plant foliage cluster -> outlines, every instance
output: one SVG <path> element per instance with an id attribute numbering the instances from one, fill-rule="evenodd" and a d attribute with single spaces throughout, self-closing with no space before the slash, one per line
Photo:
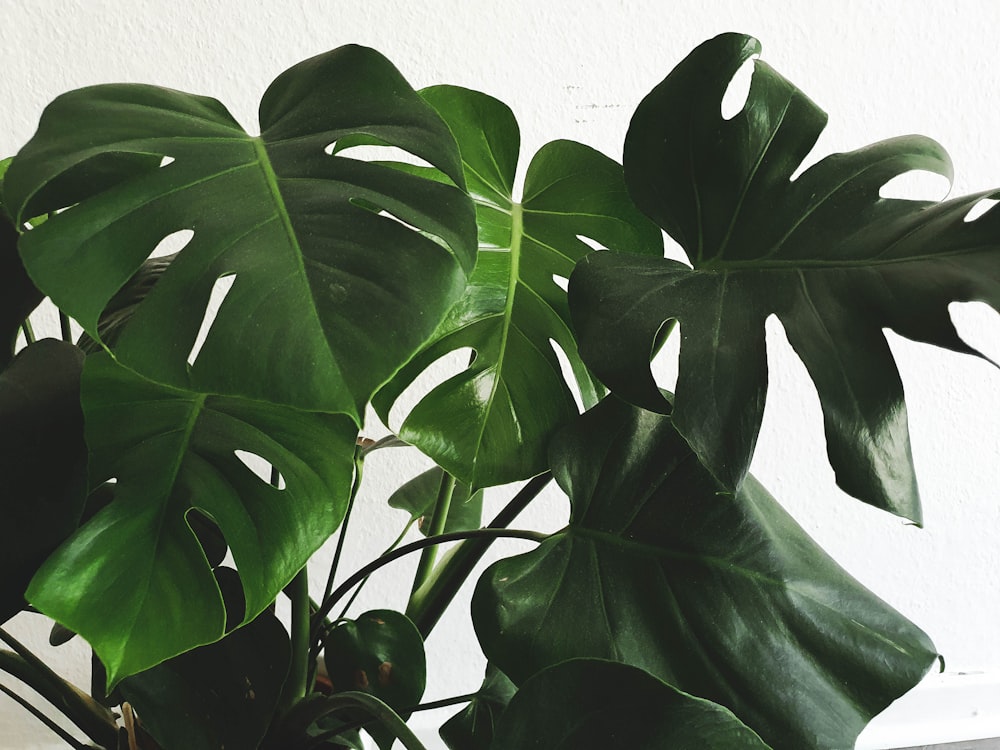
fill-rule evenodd
<path id="1" fill-rule="evenodd" d="M 422 747 L 405 722 L 424 707 L 455 703 L 458 713 L 440 729 L 451 750 L 620 747 L 815 750 L 852 747 L 866 722 L 918 682 L 937 657 L 928 636 L 846 574 L 748 473 L 768 391 L 764 323 L 775 315 L 817 386 L 830 458 L 840 488 L 862 501 L 920 523 L 903 388 L 882 329 L 972 355 L 949 322 L 948 304 L 979 299 L 1000 310 L 1000 211 L 966 220 L 989 192 L 937 203 L 881 198 L 882 185 L 914 168 L 951 176 L 947 153 L 929 138 L 901 137 L 825 158 L 792 179 L 824 127 L 826 115 L 778 72 L 757 59 L 746 105 L 729 119 L 720 106 L 734 73 L 760 50 L 752 37 L 726 33 L 699 46 L 638 104 L 625 140 L 623 164 L 571 140 L 552 141 L 534 155 L 518 188 L 519 127 L 509 107 L 485 94 L 444 84 L 415 92 L 390 62 L 371 49 L 350 45 L 302 62 L 277 77 L 260 102 L 260 136 L 248 135 L 217 100 L 146 85 L 102 85 L 65 93 L 43 111 L 36 135 L 4 166 L 0 239 L 0 461 L 4 483 L 0 537 L 0 619 L 26 609 L 54 619 L 56 641 L 79 635 L 93 648 L 95 681 L 89 697 L 72 688 L 4 630 L 0 666 L 64 713 L 79 732 L 52 728 L 74 748 L 358 748 L 363 730 L 380 746 Z M 372 560 L 344 560 L 338 547 L 322 597 L 310 597 L 305 566 L 322 544 L 346 533 L 368 454 L 399 445 L 418 448 L 436 467 L 401 486 L 386 502 L 404 512 L 398 544 Z M 475 693 L 425 704 L 425 641 L 492 541 L 506 535 L 535 541 L 535 549 L 491 565 L 476 583 L 471 616 L 489 668 Z M 361 433 L 368 405 L 386 418 L 409 386 L 441 357 L 471 351 L 466 368 L 436 383 L 409 412 L 397 434 L 374 443 Z M 370 574 L 409 553 L 421 555 L 406 606 L 355 613 L 349 603 Z M 570 523 L 552 535 L 510 526 L 551 479 L 571 501 Z M 670 335 L 681 336 L 676 394 L 658 389 L 649 359 Z M 35 339 L 28 316 L 45 297 L 59 307 L 64 339 Z M 523 481 L 496 518 L 483 519 L 482 490 Z M 664 231 L 685 250 L 688 264 L 663 258 Z M 156 252 L 170 235 L 187 239 L 172 256 Z M 279 596 L 291 603 L 287 627 L 273 613 Z M 2 688 L 48 724 L 47 711 Z M 444 540 L 461 543 L 440 561 L 433 551 Z M 218 289 L 227 290 L 214 318 L 205 313 Z M 388 146 L 406 158 L 373 160 Z"/>

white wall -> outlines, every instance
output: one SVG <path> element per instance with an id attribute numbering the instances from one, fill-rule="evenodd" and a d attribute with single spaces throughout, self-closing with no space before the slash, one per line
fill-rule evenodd
<path id="1" fill-rule="evenodd" d="M 765 58 L 832 114 L 817 156 L 914 131 L 943 141 L 956 163 L 955 193 L 971 192 L 1000 184 L 1000 71 L 995 64 L 1000 5 L 991 0 L 845 2 L 728 0 L 711 3 L 644 1 L 567 2 L 449 0 L 435 3 L 214 0 L 0 0 L 0 155 L 13 154 L 31 135 L 44 104 L 66 89 L 102 82 L 140 81 L 216 96 L 253 132 L 257 97 L 277 74 L 299 60 L 350 41 L 371 45 L 388 55 L 416 87 L 449 82 L 483 90 L 509 103 L 521 121 L 525 155 L 552 138 L 575 138 L 618 158 L 628 119 L 637 102 L 696 44 L 724 30 L 748 31 L 763 41 Z M 953 671 L 999 671 L 1000 555 L 997 548 L 1000 429 L 1000 374 L 986 363 L 893 339 L 908 397 L 915 458 L 924 499 L 926 528 L 921 531 L 838 493 L 823 453 L 820 411 L 810 383 L 775 325 L 771 338 L 772 387 L 754 470 L 810 531 L 855 575 L 930 633 Z M 482 666 L 466 615 L 451 616 L 429 642 L 432 667 L 428 698 L 462 693 L 478 687 Z M 351 553 L 366 560 L 393 539 L 401 519 L 379 504 L 395 481 L 384 459 L 372 459 L 363 507 L 375 515 L 357 523 Z M 0 696 L 0 748 L 29 748 L 51 740 L 6 697 Z M 404 563 L 375 580 L 361 606 L 403 606 L 408 566 Z M 1000 358 L 995 315 L 964 308 L 958 322 L 970 340 Z M 552 496 L 538 514 L 545 527 L 560 526 L 566 504 Z M 13 628 L 34 644 L 45 639 L 34 618 L 21 616 Z M 83 648 L 70 646 L 70 672 L 83 681 Z"/>

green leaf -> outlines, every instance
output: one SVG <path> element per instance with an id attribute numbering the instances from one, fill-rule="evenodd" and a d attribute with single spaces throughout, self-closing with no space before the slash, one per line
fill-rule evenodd
<path id="1" fill-rule="evenodd" d="M 0 510 L 4 522 L 0 526 L 0 623 L 24 608 L 24 592 L 33 575 L 49 554 L 77 528 L 86 501 L 86 451 L 82 411 L 80 405 L 80 380 L 84 355 L 74 345 L 46 338 L 26 347 L 0 375 Z"/>
<path id="2" fill-rule="evenodd" d="M 951 176 L 951 162 L 939 144 L 919 136 L 900 137 L 825 158 L 791 179 L 825 127 L 826 117 L 803 93 L 758 59 L 746 107 L 729 121 L 720 116 L 720 103 L 735 71 L 760 49 L 756 39 L 728 33 L 701 45 L 643 100 L 632 119 L 624 150 L 625 177 L 636 203 L 681 244 L 694 268 L 663 259 L 655 262 L 606 254 L 589 258 L 572 278 L 572 303 L 585 360 L 613 391 L 646 408 L 666 409 L 649 373 L 650 344 L 664 319 L 680 320 L 682 338 L 674 420 L 706 465 L 730 489 L 737 487 L 748 469 L 761 421 L 767 387 L 764 322 L 775 314 L 816 385 L 824 415 L 829 458 L 841 487 L 851 495 L 920 523 L 920 506 L 913 469 L 902 385 L 882 328 L 916 340 L 974 354 L 954 330 L 947 311 L 949 302 L 981 300 L 1000 310 L 1000 211 L 991 211 L 971 223 L 963 220 L 987 192 L 940 203 L 879 198 L 879 189 L 892 178 L 914 169 Z"/>
<path id="3" fill-rule="evenodd" d="M 373 401 L 384 421 L 397 398 L 416 377 L 440 357 L 468 346 L 475 358 L 464 371 L 438 385 L 415 406 L 401 426 L 400 437 L 420 448 L 450 473 L 477 489 L 533 476 L 544 469 L 546 443 L 556 429 L 578 412 L 550 339 L 563 350 L 588 407 L 604 393 L 580 361 L 570 323 L 566 294 L 552 277 L 568 278 L 576 261 L 591 250 L 578 234 L 616 249 L 658 255 L 662 254 L 661 232 L 635 209 L 626 193 L 620 165 L 588 147 L 567 140 L 544 145 L 528 166 L 521 203 L 513 199 L 520 140 L 518 125 L 509 107 L 485 94 L 451 86 L 437 86 L 421 93 L 449 125 L 460 146 L 467 186 L 476 203 L 479 238 L 478 263 L 462 299 L 451 310 L 431 341 Z"/>
<path id="4" fill-rule="evenodd" d="M 302 62 L 279 76 L 264 95 L 260 108 L 260 137 L 249 137 L 217 100 L 155 87 L 129 84 L 101 85 L 64 94 L 46 108 L 37 133 L 15 158 L 6 176 L 5 193 L 17 218 L 70 207 L 22 236 L 21 254 L 32 278 L 96 340 L 100 337 L 98 319 L 118 290 L 134 275 L 162 239 L 184 229 L 194 235 L 136 310 L 113 348 L 120 362 L 144 376 L 173 387 L 285 404 L 308 410 L 349 413 L 358 421 L 370 396 L 424 343 L 461 292 L 475 257 L 473 206 L 460 188 L 325 150 L 339 139 L 363 132 L 421 157 L 462 186 L 459 152 L 447 127 L 384 57 L 365 47 L 347 46 Z M 188 364 L 215 282 L 236 276 L 194 364 Z M 109 161 L 168 157 L 174 161 L 124 177 L 125 171 L 106 168 Z M 96 171 L 93 181 L 77 178 Z"/>
<path id="5" fill-rule="evenodd" d="M 549 668 L 529 679 L 514 697 L 500 722 L 492 750 L 597 750 L 605 748 L 625 748 L 638 750 L 770 750 L 757 735 L 723 707 L 681 692 L 639 669 L 618 663 L 591 659 L 574 659 Z"/>
<path id="6" fill-rule="evenodd" d="M 422 473 L 401 486 L 389 497 L 388 504 L 392 507 L 409 512 L 412 519 L 418 521 L 418 529 L 426 536 L 427 532 L 423 522 L 434 509 L 444 472 L 439 466 Z M 448 533 L 480 528 L 482 522 L 483 490 L 471 493 L 468 485 L 458 481 L 454 491 L 445 525 L 441 533 Z"/>
<path id="7" fill-rule="evenodd" d="M 334 692 L 359 691 L 373 695 L 398 713 L 418 704 L 423 694 L 426 681 L 426 664 L 423 641 L 418 630 L 404 614 L 391 610 L 374 610 L 365 613 L 355 620 L 339 623 L 324 640 L 324 659 Z M 383 750 L 390 749 L 394 736 L 380 724 L 365 727 Z M 401 714 L 404 720 L 409 714 Z"/>
<path id="8" fill-rule="evenodd" d="M 278 619 L 271 612 L 264 612 L 251 623 L 231 633 L 219 642 L 196 649 L 124 680 L 120 686 L 123 696 L 138 712 L 144 727 L 165 750 L 218 750 L 222 748 L 257 748 L 270 725 L 290 663 L 291 651 L 288 636 Z"/>
<path id="9" fill-rule="evenodd" d="M 109 685 L 194 647 L 219 640 L 225 632 L 227 610 L 206 555 L 186 517 L 194 509 L 212 519 L 224 535 L 240 573 L 246 604 L 245 623 L 253 619 L 269 604 L 342 521 L 350 491 L 356 430 L 347 416 L 310 413 L 243 399 L 194 393 L 151 382 L 116 363 L 107 353 L 88 356 L 82 379 L 91 487 L 116 477 L 115 498 L 50 557 L 31 583 L 27 597 L 37 608 L 85 637 L 107 667 Z M 286 487 L 273 487 L 250 470 L 237 451 L 259 457 L 277 469 Z"/>
<path id="10" fill-rule="evenodd" d="M 530 553 L 495 563 L 480 579 L 473 601 L 473 622 L 487 658 L 518 684 L 539 670 L 573 657 L 607 658 L 640 667 L 681 690 L 726 706 L 777 750 L 850 748 L 867 721 L 918 682 L 936 656 L 926 635 L 844 572 L 751 476 L 737 495 L 725 492 L 697 460 L 668 417 L 634 408 L 611 396 L 556 437 L 551 451 L 554 476 L 571 500 L 571 524 Z"/>
<path id="11" fill-rule="evenodd" d="M 467 707 L 443 724 L 438 732 L 450 750 L 489 750 L 493 742 L 497 723 L 518 688 L 499 670 L 489 664 L 483 684 Z"/>

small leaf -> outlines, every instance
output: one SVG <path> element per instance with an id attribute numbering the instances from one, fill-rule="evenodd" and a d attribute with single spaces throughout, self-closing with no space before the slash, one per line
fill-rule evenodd
<path id="1" fill-rule="evenodd" d="M 163 748 L 190 750 L 218 750 L 222 748 L 240 748 L 252 750 L 258 746 L 269 726 L 280 696 L 291 658 L 291 650 L 287 633 L 273 614 L 266 612 L 247 625 L 231 633 L 216 643 L 198 648 L 124 680 L 120 686 L 123 696 L 138 712 L 144 727 Z"/>
<path id="2" fill-rule="evenodd" d="M 483 684 L 470 703 L 463 711 L 455 715 L 441 726 L 439 733 L 450 750 L 489 750 L 493 743 L 496 726 L 501 716 L 517 690 L 516 686 L 499 670 L 489 664 Z"/>
<path id="3" fill-rule="evenodd" d="M 424 691 L 426 679 L 426 665 L 423 641 L 414 624 L 404 614 L 391 610 L 373 610 L 362 615 L 355 620 L 338 624 L 324 640 L 324 659 L 334 692 L 361 691 L 373 695 L 398 713 L 418 704 Z M 383 750 L 388 750 L 394 737 L 380 725 L 370 725 L 365 727 Z"/>
<path id="4" fill-rule="evenodd" d="M 410 480 L 397 489 L 389 498 L 388 503 L 391 507 L 410 512 L 411 518 L 418 521 L 418 528 L 426 537 L 427 531 L 424 521 L 433 510 L 436 502 L 443 475 L 443 468 L 435 467 Z M 482 521 L 483 490 L 479 490 L 471 494 L 468 484 L 457 482 L 449 508 L 449 513 L 442 534 L 480 528 Z"/>
<path id="5" fill-rule="evenodd" d="M 530 678 L 512 699 L 499 724 L 492 750 L 530 750 L 627 748 L 631 750 L 770 750 L 763 741 L 724 707 L 681 692 L 641 670 L 619 663 L 590 659 L 576 659 L 551 667 Z"/>
<path id="6" fill-rule="evenodd" d="M 919 681 L 936 657 L 926 634 L 846 574 L 751 476 L 738 494 L 727 493 L 699 462 L 667 417 L 632 407 L 611 396 L 557 436 L 551 448 L 553 474 L 571 501 L 571 524 L 531 552 L 495 563 L 480 578 L 473 601 L 473 620 L 486 657 L 518 684 L 542 669 L 577 656 L 610 659 L 639 667 L 685 692 L 724 705 L 777 750 L 822 750 L 851 747 L 868 721 Z"/>

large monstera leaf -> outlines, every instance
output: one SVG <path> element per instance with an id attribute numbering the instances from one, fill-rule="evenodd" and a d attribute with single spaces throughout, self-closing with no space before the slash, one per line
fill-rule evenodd
<path id="1" fill-rule="evenodd" d="M 37 133 L 15 158 L 5 178 L 5 196 L 19 227 L 32 216 L 57 213 L 21 238 L 21 255 L 32 279 L 96 339 L 99 318 L 109 301 L 167 236 L 186 230 L 194 234 L 122 331 L 113 349 L 118 360 L 137 372 L 174 387 L 360 416 L 372 393 L 421 346 L 462 291 L 475 257 L 474 208 L 464 191 L 460 156 L 448 128 L 385 58 L 367 47 L 346 46 L 300 63 L 276 78 L 261 100 L 259 138 L 248 135 L 217 100 L 144 85 L 102 85 L 63 94 L 45 109 Z M 407 174 L 335 151 L 334 142 L 362 133 L 417 155 L 447 175 L 454 184 Z M 236 276 L 202 347 L 189 366 L 213 287 L 221 278 Z"/>
<path id="2" fill-rule="evenodd" d="M 201 394 L 155 383 L 128 370 L 103 352 L 86 358 L 82 389 L 91 486 L 117 479 L 113 501 L 67 540 L 43 565 L 27 590 L 27 599 L 40 610 L 87 638 L 107 667 L 109 684 L 192 648 L 221 639 L 226 627 L 226 606 L 210 564 L 186 517 L 195 509 L 213 520 L 225 538 L 238 568 L 243 587 L 246 623 L 262 612 L 341 522 L 345 511 L 353 471 L 354 423 L 345 415 L 309 413 L 240 398 Z M 281 477 L 276 487 L 261 478 L 248 465 L 255 457 L 269 463 Z"/>
<path id="3" fill-rule="evenodd" d="M 720 103 L 736 70 L 760 49 L 756 39 L 728 33 L 702 44 L 642 101 L 633 118 L 625 144 L 624 165 L 629 191 L 639 206 L 682 245 L 692 265 L 603 254 L 586 259 L 571 282 L 571 302 L 585 360 L 613 391 L 647 408 L 666 409 L 649 372 L 650 343 L 665 319 L 680 320 L 682 336 L 674 418 L 677 426 L 726 488 L 737 488 L 747 470 L 761 423 L 767 385 L 764 327 L 766 317 L 776 315 L 815 384 L 824 415 L 829 457 L 841 488 L 860 499 L 919 522 L 920 506 L 913 469 L 902 384 L 882 329 L 962 352 L 972 352 L 953 329 L 947 310 L 949 302 L 980 300 L 1000 309 L 1000 211 L 992 210 L 973 221 L 963 221 L 986 193 L 938 203 L 880 198 L 880 188 L 892 178 L 914 169 L 951 176 L 950 161 L 940 145 L 919 136 L 901 137 L 825 158 L 791 179 L 824 128 L 826 117 L 803 93 L 758 59 L 744 110 L 727 121 L 720 113 Z"/>
<path id="4" fill-rule="evenodd" d="M 478 264 L 462 299 L 455 305 L 428 345 L 374 401 L 384 419 L 400 393 L 429 365 L 449 352 L 471 347 L 474 358 L 465 370 L 435 387 L 412 410 L 401 426 L 400 436 L 421 449 L 452 474 L 477 488 L 523 479 L 544 470 L 546 445 L 552 432 L 578 412 L 551 341 L 564 351 L 587 406 L 595 403 L 601 392 L 578 356 L 565 293 L 556 278 L 568 279 L 576 261 L 592 250 L 580 235 L 617 250 L 662 255 L 661 232 L 634 207 L 627 195 L 620 165 L 590 148 L 568 140 L 549 143 L 534 156 L 527 170 L 521 202 L 513 197 L 521 136 L 514 115 L 506 105 L 484 94 L 452 86 L 438 86 L 420 92 L 448 124 L 459 142 L 467 187 L 475 200 L 479 230 Z"/>
<path id="5" fill-rule="evenodd" d="M 518 684 L 547 667 L 577 656 L 610 659 L 639 667 L 678 689 L 725 706 L 776 750 L 848 748 L 869 720 L 919 681 L 934 659 L 933 645 L 917 628 L 849 576 L 813 542 L 762 486 L 749 476 L 737 494 L 727 493 L 699 462 L 668 417 L 632 407 L 611 396 L 553 439 L 553 474 L 571 500 L 571 524 L 530 553 L 500 561 L 484 572 L 473 599 L 473 622 L 487 658 Z"/>

